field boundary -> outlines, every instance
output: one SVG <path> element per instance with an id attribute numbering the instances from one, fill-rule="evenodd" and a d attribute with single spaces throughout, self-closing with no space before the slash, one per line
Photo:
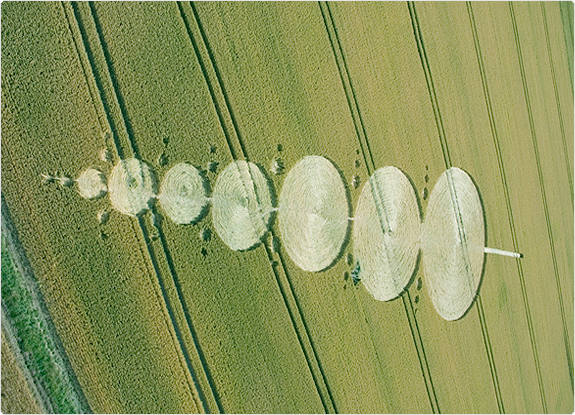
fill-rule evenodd
<path id="1" fill-rule="evenodd" d="M 189 38 L 199 63 L 232 157 L 236 161 L 240 155 L 248 162 L 249 157 L 245 146 L 221 75 L 195 6 L 192 1 L 188 5 L 190 10 L 185 12 L 183 2 L 178 2 L 178 9 Z M 264 243 L 264 248 L 281 295 L 289 315 L 294 330 L 312 377 L 322 404 L 326 413 L 337 413 L 337 407 L 314 343 L 300 305 L 294 291 L 281 250 L 277 252 L 279 261 L 275 261 L 269 247 Z M 276 238 L 274 230 L 270 229 L 271 238 Z"/>
<path id="2" fill-rule="evenodd" d="M 1 304 L 1 313 L 2 335 L 7 345 L 13 353 L 16 364 L 21 371 L 35 403 L 36 403 L 42 412 L 47 413 L 55 413 L 49 400 L 46 393 L 40 385 L 37 385 L 37 381 L 30 371 L 26 364 L 24 356 L 22 354 L 20 349 L 17 344 L 16 338 L 17 336 L 11 322 L 7 321 L 7 318 L 5 317 L 8 313 L 7 307 L 2 299 Z"/>
<path id="3" fill-rule="evenodd" d="M 414 35 L 416 42 L 421 62 L 426 79 L 430 98 L 434 113 L 440 141 L 443 151 L 446 168 L 450 168 L 452 164 L 448 146 L 446 134 L 439 105 L 428 59 L 424 44 L 423 38 L 417 13 L 414 2 L 411 1 L 407 4 L 412 22 Z M 481 294 L 477 293 L 476 299 L 478 315 L 483 339 L 492 379 L 498 409 L 500 413 L 504 413 L 504 408 L 495 361 L 481 298 Z"/>
<path id="4" fill-rule="evenodd" d="M 3 192 L 1 198 L 2 255 L 6 252 L 9 257 L 9 265 L 2 264 L 3 272 L 2 279 L 4 284 L 1 301 L 3 333 L 7 335 L 7 343 L 11 346 L 26 379 L 40 407 L 50 412 L 71 411 L 91 413 L 91 409 L 64 347 L 46 304 L 35 274 L 30 264 L 24 248 L 21 244 L 18 232 L 13 222 Z M 22 347 L 34 337 L 34 331 L 37 337 L 42 337 L 40 346 L 29 344 L 28 354 L 22 353 Z M 14 276 L 13 284 L 9 284 L 8 277 L 4 273 L 4 266 L 11 266 Z M 21 308 L 30 308 L 25 312 L 13 311 L 13 303 L 10 307 L 11 300 L 18 301 Z M 27 321 L 24 331 L 18 319 L 30 317 L 34 321 Z M 20 289 L 13 299 L 9 286 Z M 44 354 L 43 364 L 39 365 L 37 361 L 40 353 Z"/>
<path id="5" fill-rule="evenodd" d="M 560 312 L 562 320 L 564 344 L 566 350 L 566 354 L 570 379 L 572 389 L 574 384 L 573 373 L 573 365 L 568 331 L 566 322 L 562 292 L 552 232 L 551 223 L 541 165 L 533 116 L 522 54 L 514 8 L 512 2 L 509 2 L 509 7 L 512 23 L 517 51 L 520 70 L 529 122 L 533 147 L 536 159 L 536 163 L 547 229 L 552 258 L 557 290 L 559 299 Z"/>

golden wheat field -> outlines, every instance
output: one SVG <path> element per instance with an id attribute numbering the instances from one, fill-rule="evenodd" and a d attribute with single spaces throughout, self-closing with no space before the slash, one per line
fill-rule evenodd
<path id="1" fill-rule="evenodd" d="M 573 115 L 573 2 L 10 2 L 1 4 L 2 413 L 570 413 L 574 412 Z"/>

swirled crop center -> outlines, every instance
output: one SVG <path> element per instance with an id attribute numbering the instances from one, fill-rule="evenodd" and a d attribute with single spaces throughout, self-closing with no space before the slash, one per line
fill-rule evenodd
<path id="1" fill-rule="evenodd" d="M 110 175 L 109 184 L 110 200 L 114 209 L 126 215 L 137 216 L 149 209 L 151 204 L 156 196 L 157 190 L 156 180 L 154 172 L 149 165 L 135 158 L 124 160 L 120 160 L 113 169 Z"/>
<path id="2" fill-rule="evenodd" d="M 253 163 L 240 160 L 231 163 L 221 172 L 216 182 L 213 194 L 213 221 L 215 229 L 222 240 L 232 249 L 237 251 L 249 249 L 257 245 L 268 230 L 272 209 L 272 201 L 269 182 L 259 168 Z"/>
<path id="3" fill-rule="evenodd" d="M 160 193 L 158 197 L 160 203 L 169 218 L 177 224 L 188 224 L 198 220 L 208 202 L 206 191 L 206 184 L 204 179 L 197 168 L 187 163 L 179 163 L 170 169 L 164 177 L 160 189 Z"/>
<path id="4" fill-rule="evenodd" d="M 387 301 L 397 297 L 407 285 L 414 271 L 419 248 L 420 226 L 419 210 L 414 189 L 407 177 L 396 167 L 385 167 L 376 170 L 364 186 L 356 208 L 354 224 L 354 254 L 360 265 L 362 283 L 376 300 Z"/>
<path id="5" fill-rule="evenodd" d="M 108 192 L 106 176 L 100 171 L 92 168 L 83 171 L 76 181 L 78 186 L 78 189 L 81 196 L 86 199 L 97 199 L 105 195 Z"/>
<path id="6" fill-rule="evenodd" d="M 483 210 L 477 190 L 471 178 L 459 168 L 450 168 L 441 175 L 430 196 L 422 236 L 422 260 L 428 290 L 436 311 L 446 320 L 455 320 L 462 317 L 471 305 L 476 295 L 480 281 L 484 259 L 485 237 Z"/>
<path id="7" fill-rule="evenodd" d="M 287 251 L 294 262 L 303 270 L 317 272 L 329 267 L 337 258 L 342 248 L 347 232 L 349 224 L 349 212 L 347 196 L 342 178 L 333 164 L 322 156 L 307 156 L 301 160 L 291 169 L 286 177 L 280 196 L 278 217 L 280 231 Z"/>

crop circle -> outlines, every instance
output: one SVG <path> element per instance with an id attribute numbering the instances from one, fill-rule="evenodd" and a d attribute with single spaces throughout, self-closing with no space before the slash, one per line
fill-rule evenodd
<path id="1" fill-rule="evenodd" d="M 331 265 L 337 258 L 340 253 L 347 234 L 349 223 L 349 211 L 347 195 L 341 176 L 333 164 L 325 158 L 320 156 L 307 156 L 300 160 L 287 174 L 281 193 L 279 203 L 279 227 L 286 250 L 294 262 L 304 270 L 314 272 L 322 271 Z"/>
<path id="2" fill-rule="evenodd" d="M 222 171 L 216 181 L 213 194 L 213 211 L 212 211 L 214 227 L 221 239 L 232 249 L 236 251 L 246 250 L 254 247 L 261 242 L 262 238 L 268 230 L 272 211 L 272 200 L 269 182 L 258 166 L 250 162 L 242 160 L 233 162 Z"/>
<path id="3" fill-rule="evenodd" d="M 361 279 L 366 288 L 376 300 L 387 301 L 397 297 L 404 289 L 409 282 L 415 268 L 419 249 L 420 227 L 419 209 L 414 189 L 407 177 L 398 168 L 389 166 L 375 171 L 363 188 L 356 208 L 353 233 L 354 241 L 354 254 L 360 265 Z"/>
<path id="4" fill-rule="evenodd" d="M 113 208 L 121 213 L 132 216 L 137 216 L 149 209 L 156 195 L 157 189 L 155 174 L 149 165 L 135 158 L 124 160 L 120 160 L 113 169 L 110 176 L 109 184 L 110 200 Z"/>
<path id="5" fill-rule="evenodd" d="M 90 168 L 81 173 L 81 174 L 76 181 L 77 183 L 79 192 L 82 197 L 86 199 L 97 199 L 102 197 L 108 192 L 107 181 L 105 175 L 97 169 Z"/>
<path id="6" fill-rule="evenodd" d="M 472 180 L 462 169 L 450 168 L 441 175 L 430 196 L 422 236 L 422 253 L 423 265 L 428 291 L 437 312 L 446 320 L 455 320 L 461 318 L 470 307 L 477 293 L 483 267 L 485 244 L 485 235 L 483 210 L 477 190 Z"/>
<path id="7" fill-rule="evenodd" d="M 198 169 L 187 163 L 179 163 L 170 169 L 164 177 L 160 188 L 159 201 L 167 216 L 173 221 L 178 224 L 188 224 L 197 221 L 201 215 L 208 202 L 205 181 Z"/>

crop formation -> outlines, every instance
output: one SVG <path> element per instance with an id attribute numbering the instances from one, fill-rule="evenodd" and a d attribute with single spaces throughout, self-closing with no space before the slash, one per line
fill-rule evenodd
<path id="1" fill-rule="evenodd" d="M 224 3 L 5 2 L 2 6 L 2 310 L 3 352 L 2 407 L 51 412 L 145 413 L 268 412 L 420 413 L 573 412 L 573 142 L 573 7 L 571 3 Z"/>

